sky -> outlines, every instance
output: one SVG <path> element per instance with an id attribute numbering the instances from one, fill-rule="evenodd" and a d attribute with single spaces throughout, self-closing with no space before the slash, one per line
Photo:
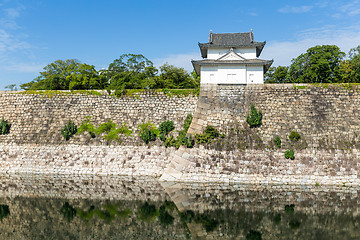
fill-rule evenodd
<path id="1" fill-rule="evenodd" d="M 167 62 L 192 72 L 191 59 L 201 59 L 198 42 L 207 42 L 210 29 L 215 33 L 248 32 L 253 29 L 255 41 L 267 41 L 260 58 L 265 59 L 274 59 L 273 66 L 290 65 L 292 60 L 311 47 L 325 44 L 336 45 L 346 53 L 352 48 L 360 45 L 360 0 L 299 0 L 287 1 L 277 0 L 273 1 L 263 0 L 252 1 L 234 0 L 198 0 L 164 1 L 134 0 L 130 1 L 112 0 L 0 0 L 0 90 L 11 84 L 20 84 L 32 81 L 46 65 L 59 59 L 77 59 L 84 63 L 94 65 L 98 70 L 104 68 L 125 53 L 142 54 L 149 59 L 158 67 Z"/>

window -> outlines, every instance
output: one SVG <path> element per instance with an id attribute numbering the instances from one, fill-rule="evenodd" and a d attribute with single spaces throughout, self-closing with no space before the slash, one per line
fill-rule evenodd
<path id="1" fill-rule="evenodd" d="M 254 74 L 249 74 L 249 80 L 252 84 L 254 81 Z"/>

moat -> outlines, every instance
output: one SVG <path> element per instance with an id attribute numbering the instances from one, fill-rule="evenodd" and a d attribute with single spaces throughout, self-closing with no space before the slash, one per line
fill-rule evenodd
<path id="1" fill-rule="evenodd" d="M 160 182 L 153 178 L 136 178 L 127 176 L 63 175 L 45 175 L 14 174 L 1 176 L 0 185 L 1 196 L 0 201 L 0 239 L 7 239 L 360 239 L 359 188 L 343 186 L 333 187 L 328 186 L 274 185 L 214 184 Z"/>

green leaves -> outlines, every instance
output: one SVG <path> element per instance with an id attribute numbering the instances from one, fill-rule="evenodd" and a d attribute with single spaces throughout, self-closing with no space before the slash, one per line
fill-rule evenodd
<path id="1" fill-rule="evenodd" d="M 285 151 L 285 158 L 288 159 L 294 160 L 295 159 L 294 152 L 293 148 L 292 148 L 289 150 Z"/>
<path id="2" fill-rule="evenodd" d="M 66 141 L 68 141 L 70 138 L 71 137 L 75 134 L 76 134 L 77 130 L 77 126 L 70 120 L 68 122 L 61 131 L 61 133 Z"/>
<path id="3" fill-rule="evenodd" d="M 94 128 L 96 127 L 91 123 L 91 117 L 87 116 L 83 122 L 81 124 L 78 130 L 78 134 L 80 134 L 84 132 L 88 132 L 90 134 L 91 138 L 95 138 L 97 134 L 98 135 L 102 136 L 103 139 L 105 139 L 107 144 L 109 144 L 113 141 L 117 141 L 115 142 L 121 143 L 122 141 L 121 135 L 130 136 L 131 136 L 133 132 L 129 129 L 125 122 L 118 126 L 110 120 L 107 122 L 100 124 L 98 128 Z"/>
<path id="4" fill-rule="evenodd" d="M 40 76 L 39 76 L 32 81 L 21 85 L 21 88 L 27 90 L 55 90 L 90 89 L 104 89 L 108 84 L 107 79 L 100 75 L 98 73 L 93 65 L 83 64 L 78 60 L 74 59 L 69 59 L 65 60 L 56 60 L 55 62 L 51 63 L 44 67 L 44 71 L 40 72 Z"/>
<path id="5" fill-rule="evenodd" d="M 249 124 L 251 128 L 258 127 L 262 125 L 262 115 L 261 110 L 257 111 L 254 104 L 251 104 L 250 116 L 248 113 L 246 121 L 247 121 L 248 125 Z"/>
<path id="6" fill-rule="evenodd" d="M 3 120 L 5 119 L 3 117 L 0 123 L 0 135 L 2 135 L 9 134 L 11 126 L 7 120 Z"/>
<path id="7" fill-rule="evenodd" d="M 157 136 L 159 135 L 159 131 L 154 124 L 149 121 L 148 122 L 144 122 L 138 126 L 139 132 L 139 137 L 147 144 L 151 141 L 155 141 Z"/>
<path id="8" fill-rule="evenodd" d="M 330 83 L 339 82 L 340 76 L 339 68 L 341 60 L 345 57 L 345 53 L 341 51 L 337 46 L 333 45 L 324 45 L 320 46 L 318 45 L 308 49 L 306 53 L 302 54 L 296 58 L 292 60 L 292 63 L 289 69 L 287 79 L 288 77 L 289 82 L 298 83 Z"/>

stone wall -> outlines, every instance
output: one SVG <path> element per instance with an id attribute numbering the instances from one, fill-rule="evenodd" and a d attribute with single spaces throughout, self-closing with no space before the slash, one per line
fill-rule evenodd
<path id="1" fill-rule="evenodd" d="M 176 151 L 161 180 L 174 181 L 180 179 L 184 181 L 225 181 L 265 183 L 271 183 L 326 184 L 349 184 L 356 185 L 360 183 L 360 171 L 358 166 L 360 142 L 360 111 L 358 107 L 360 103 L 360 92 L 357 86 L 351 89 L 347 86 L 333 85 L 303 85 L 299 86 L 291 85 L 258 85 L 234 86 L 202 84 L 199 99 L 192 123 L 187 134 L 201 134 L 207 125 L 215 126 L 226 134 L 225 140 L 216 140 L 216 144 L 209 144 L 199 149 L 189 149 L 182 147 Z M 257 109 L 262 111 L 263 116 L 262 125 L 257 128 L 250 128 L 246 122 L 246 118 L 250 111 L 251 104 L 255 105 Z M 302 136 L 298 143 L 289 140 L 289 135 L 291 131 L 296 131 Z M 284 152 L 292 148 L 295 149 L 295 160 L 285 159 Z M 273 140 L 276 135 L 282 139 L 282 146 L 279 150 L 275 145 Z"/>
<path id="2" fill-rule="evenodd" d="M 183 97 L 171 97 L 161 92 L 148 91 L 118 98 L 103 92 L 101 96 L 96 95 L 57 93 L 50 96 L 44 93 L 24 94 L 5 92 L 0 93 L 0 116 L 12 123 L 10 135 L 0 135 L 0 172 L 30 172 L 92 174 L 115 174 L 160 176 L 167 165 L 161 180 L 200 181 L 217 181 L 275 183 L 283 182 L 305 184 L 359 184 L 360 169 L 358 165 L 360 142 L 360 91 L 343 86 L 283 85 L 268 85 L 231 86 L 221 85 L 202 85 L 199 98 L 193 96 Z M 181 129 L 184 119 L 188 113 L 194 113 L 194 119 L 187 134 L 200 134 L 207 125 L 212 125 L 224 132 L 226 137 L 206 146 L 197 145 L 192 149 L 181 148 L 177 151 L 173 148 L 165 148 L 160 140 L 150 145 L 145 145 L 136 134 L 137 126 L 141 123 L 148 120 L 158 125 L 165 120 L 173 120 L 177 131 Z M 124 143 L 107 146 L 101 138 L 92 139 L 85 134 L 77 136 L 65 142 L 59 131 L 70 118 L 79 126 L 86 116 L 91 116 L 95 126 L 110 120 L 118 124 L 125 122 L 135 132 L 132 137 L 124 138 Z M 252 103 L 262 111 L 263 117 L 262 125 L 258 128 L 249 128 L 245 120 Z M 300 133 L 301 139 L 299 143 L 290 142 L 288 137 L 291 130 Z M 291 148 L 295 148 L 295 160 L 284 159 L 284 152 Z M 272 140 L 275 135 L 280 136 L 283 146 L 279 149 L 275 147 Z"/>
<path id="3" fill-rule="evenodd" d="M 91 116 L 95 127 L 110 120 L 118 124 L 125 123 L 129 126 L 131 130 L 136 131 L 139 124 L 150 120 L 154 124 L 158 125 L 165 120 L 170 120 L 174 121 L 176 128 L 181 129 L 184 120 L 188 113 L 193 113 L 196 107 L 197 97 L 192 96 L 186 97 L 169 96 L 161 92 L 147 91 L 136 93 L 132 96 L 125 96 L 118 98 L 114 96 L 109 96 L 106 91 L 100 92 L 103 95 L 79 94 L 69 94 L 65 90 L 56 94 L 48 94 L 44 93 L 34 94 L 26 94 L 19 92 L 10 93 L 6 92 L 0 92 L 0 116 L 12 123 L 10 135 L 0 135 L 0 142 L 23 144 L 62 144 L 66 143 L 75 144 L 99 144 L 99 139 L 91 140 L 86 137 L 78 137 L 66 142 L 61 135 L 60 131 L 67 122 L 71 120 L 79 126 L 86 116 Z M 128 144 L 134 144 L 138 138 L 136 138 Z"/>

